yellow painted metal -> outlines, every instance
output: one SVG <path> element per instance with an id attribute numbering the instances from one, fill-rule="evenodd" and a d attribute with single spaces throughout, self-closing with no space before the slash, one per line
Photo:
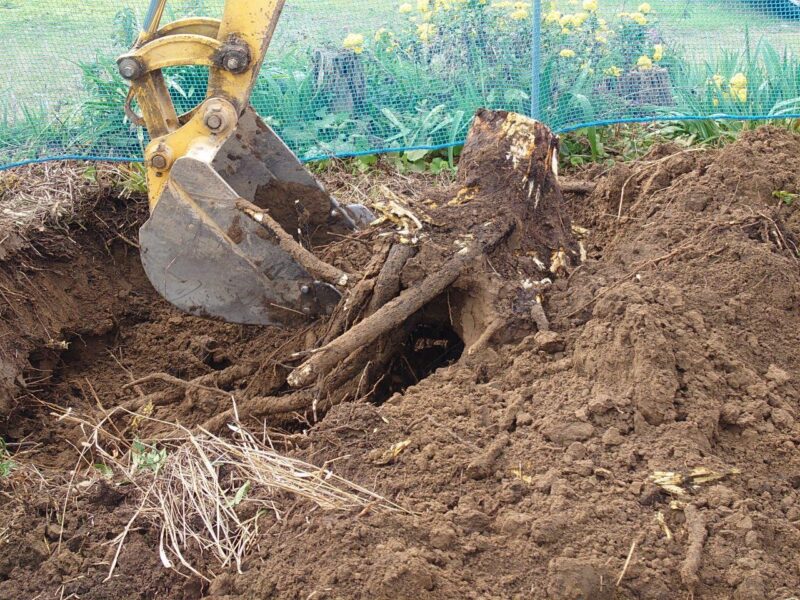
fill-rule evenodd
<path id="1" fill-rule="evenodd" d="M 200 35 L 181 33 L 164 36 L 154 40 L 120 58 L 136 58 L 144 68 L 147 73 L 169 67 L 179 66 L 188 64 L 202 66 L 211 66 L 214 53 L 218 51 L 222 45 L 219 40 Z"/>
<path id="2" fill-rule="evenodd" d="M 127 54 L 120 57 L 134 57 L 143 64 L 147 75 L 137 82 L 133 83 L 125 104 L 125 112 L 132 123 L 142 126 L 152 122 L 151 138 L 163 135 L 185 122 L 192 116 L 194 110 L 175 118 L 171 102 L 167 102 L 166 88 L 161 81 L 151 81 L 161 77 L 150 72 L 161 68 L 184 65 L 195 55 L 207 55 L 206 59 L 192 64 L 203 64 L 210 67 L 211 61 L 209 49 L 201 46 L 213 47 L 211 54 L 221 45 L 217 39 L 220 26 L 219 19 L 197 17 L 177 21 L 166 25 L 158 30 L 154 40 L 165 40 L 158 44 L 146 44 L 141 48 L 135 48 Z M 174 38 L 184 35 L 192 35 L 191 41 L 195 48 L 190 48 L 188 54 L 176 45 L 173 49 L 165 38 Z M 153 108 L 147 119 L 134 113 L 130 102 L 137 96 L 140 103 Z M 187 38 L 176 38 L 187 46 Z M 148 97 L 155 97 L 155 101 L 147 101 Z M 204 38 L 197 43 L 196 36 Z"/>
<path id="3" fill-rule="evenodd" d="M 221 69 L 213 70 L 210 74 L 208 92 L 208 97 L 221 96 L 233 101 L 241 111 L 249 101 L 251 92 L 278 22 L 285 0 L 226 0 L 218 40 L 225 41 L 232 36 L 248 45 L 252 61 L 245 72 L 237 74 Z"/>
<path id="4" fill-rule="evenodd" d="M 166 0 L 162 0 L 156 8 L 156 15 L 147 31 L 142 33 L 133 49 L 125 57 L 137 59 L 145 74 L 132 82 L 131 91 L 141 109 L 141 119 L 134 114 L 128 98 L 126 109 L 133 122 L 144 121 L 152 140 L 145 152 L 148 180 L 150 209 L 155 208 L 175 160 L 188 154 L 209 162 L 236 126 L 238 115 L 247 105 L 266 52 L 286 0 L 226 0 L 222 20 L 199 18 L 184 19 L 158 28 Z M 209 67 L 209 82 L 206 102 L 178 118 L 161 73 L 161 69 L 181 65 L 203 65 Z M 235 74 L 214 63 L 224 45 L 231 42 L 248 47 L 250 60 L 245 71 Z M 204 124 L 210 106 L 221 107 L 226 126 L 224 130 L 212 131 Z"/>
<path id="5" fill-rule="evenodd" d="M 234 130 L 238 117 L 236 110 L 228 101 L 217 98 L 213 98 L 206 101 L 195 110 L 193 116 L 181 127 L 167 134 L 153 139 L 148 145 L 145 151 L 145 160 L 148 183 L 149 206 L 151 211 L 157 203 L 168 179 L 171 167 L 178 158 L 189 155 L 209 163 L 213 160 L 217 150 L 222 146 Z M 205 125 L 205 119 L 210 110 L 218 115 L 225 126 L 214 133 Z M 155 166 L 152 159 L 157 155 L 163 156 L 167 164 L 162 168 Z"/>
<path id="6" fill-rule="evenodd" d="M 131 90 L 139 105 L 142 112 L 142 118 L 146 125 L 151 138 L 162 136 L 178 128 L 179 120 L 174 107 L 161 71 L 157 70 L 146 74 L 131 84 Z M 126 106 L 126 111 L 130 107 Z"/>
<path id="7" fill-rule="evenodd" d="M 162 38 L 170 35 L 189 34 L 201 35 L 215 39 L 219 39 L 220 20 L 211 18 L 201 17 L 194 17 L 173 22 L 166 25 L 159 29 L 154 37 L 157 38 Z"/>

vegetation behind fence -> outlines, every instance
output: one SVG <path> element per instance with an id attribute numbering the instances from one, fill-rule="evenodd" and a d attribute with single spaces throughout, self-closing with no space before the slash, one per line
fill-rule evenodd
<path id="1" fill-rule="evenodd" d="M 642 3 L 617 0 L 508 1 L 504 0 L 361 0 L 289 0 L 252 98 L 253 105 L 297 154 L 306 159 L 402 149 L 410 161 L 422 159 L 430 149 L 460 144 L 476 107 L 503 108 L 535 116 L 560 131 L 613 122 L 703 118 L 784 118 L 800 116 L 800 8 L 790 0 L 654 0 Z M 127 160 L 140 158 L 147 134 L 129 122 L 122 109 L 128 85 L 117 73 L 115 58 L 134 43 L 146 1 L 0 0 L 0 32 L 9 51 L 0 67 L 0 168 L 27 161 L 71 156 Z M 180 110 L 187 111 L 203 99 L 207 74 L 202 68 L 175 68 L 166 73 L 171 94 Z M 169 4 L 167 18 L 220 14 L 222 1 L 176 0 Z"/>

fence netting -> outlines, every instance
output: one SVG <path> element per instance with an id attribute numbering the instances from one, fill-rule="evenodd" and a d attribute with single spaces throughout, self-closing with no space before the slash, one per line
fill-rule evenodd
<path id="1" fill-rule="evenodd" d="M 614 122 L 686 118 L 784 118 L 800 116 L 800 0 L 525 0 L 288 0 L 252 97 L 252 104 L 302 159 L 404 149 L 415 159 L 428 149 L 457 144 L 463 140 L 474 110 L 481 106 L 508 109 L 537 117 L 558 131 Z M 122 109 L 128 85 L 117 72 L 115 58 L 133 44 L 147 8 L 147 0 L 0 0 L 0 35 L 4 41 L 4 55 L 0 63 L 0 168 L 30 160 L 62 157 L 140 159 L 147 135 L 127 120 Z M 169 69 L 165 76 L 178 110 L 187 111 L 204 99 L 207 71 L 195 67 Z M 221 16 L 222 0 L 174 0 L 168 3 L 164 21 L 197 15 Z"/>

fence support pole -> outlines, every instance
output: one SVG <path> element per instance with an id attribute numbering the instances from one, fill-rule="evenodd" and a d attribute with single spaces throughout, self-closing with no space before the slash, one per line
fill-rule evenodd
<path id="1" fill-rule="evenodd" d="M 540 96 L 541 60 L 541 51 L 542 53 L 541 40 L 542 33 L 541 26 L 542 21 L 541 6 L 541 0 L 533 0 L 532 21 L 532 62 L 531 103 L 531 112 L 530 116 L 534 119 L 541 120 L 541 100 Z"/>

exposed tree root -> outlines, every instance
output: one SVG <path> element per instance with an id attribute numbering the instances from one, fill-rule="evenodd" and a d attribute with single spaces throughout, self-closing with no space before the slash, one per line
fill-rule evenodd
<path id="1" fill-rule="evenodd" d="M 686 518 L 686 526 L 688 533 L 688 546 L 687 553 L 680 571 L 682 583 L 693 593 L 695 587 L 699 580 L 698 574 L 701 564 L 703 547 L 707 536 L 707 532 L 704 519 L 699 510 L 692 504 L 687 504 L 684 509 L 684 513 Z"/>
<path id="2" fill-rule="evenodd" d="M 375 278 L 378 276 L 391 248 L 389 244 L 384 244 L 374 255 L 366 267 L 362 279 L 345 295 L 329 320 L 327 329 L 322 340 L 326 343 L 334 339 L 345 331 L 357 321 L 371 296 L 376 282 Z"/>
<path id="3" fill-rule="evenodd" d="M 414 247 L 403 244 L 395 244 L 391 248 L 374 285 L 373 293 L 367 308 L 367 316 L 371 315 L 400 293 L 401 285 L 400 279 L 402 270 L 407 262 L 417 252 Z"/>
<path id="4" fill-rule="evenodd" d="M 231 395 L 222 389 L 229 386 L 254 374 L 257 369 L 257 365 L 252 363 L 232 365 L 223 370 L 203 375 L 188 381 L 163 373 L 155 373 L 135 380 L 125 385 L 123 389 L 137 388 L 146 382 L 160 381 L 172 384 L 170 388 L 147 394 L 141 394 L 137 397 L 120 405 L 124 410 L 134 412 L 149 404 L 156 406 L 165 405 L 179 401 L 189 389 L 200 389 L 215 393 Z"/>
<path id="5" fill-rule="evenodd" d="M 345 286 L 349 283 L 349 276 L 335 267 L 321 260 L 297 242 L 266 212 L 244 199 L 240 199 L 237 203 L 238 208 L 251 219 L 262 226 L 277 239 L 280 247 L 284 250 L 314 277 L 332 285 Z"/>
<path id="6" fill-rule="evenodd" d="M 496 225 L 497 229 L 486 242 L 469 246 L 445 263 L 440 270 L 427 276 L 421 283 L 405 291 L 371 315 L 312 355 L 313 356 L 292 372 L 287 379 L 289 385 L 295 388 L 308 386 L 327 373 L 357 349 L 369 344 L 390 330 L 400 325 L 414 313 L 443 292 L 449 286 L 453 283 L 476 258 L 490 251 L 514 229 L 514 220 L 506 219 Z"/>

